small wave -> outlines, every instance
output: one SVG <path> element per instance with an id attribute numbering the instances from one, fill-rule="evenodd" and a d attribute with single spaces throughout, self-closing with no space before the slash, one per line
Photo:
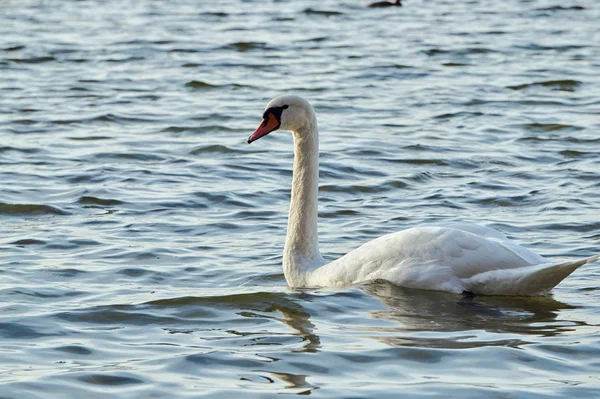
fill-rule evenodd
<path id="1" fill-rule="evenodd" d="M 352 209 L 343 209 L 341 210 L 323 211 L 319 212 L 319 218 L 328 219 L 335 219 L 340 217 L 360 215 L 362 213 Z"/>
<path id="2" fill-rule="evenodd" d="M 182 67 L 187 68 L 195 68 L 201 66 L 202 66 L 202 64 L 196 63 L 186 63 L 182 65 Z"/>
<path id="3" fill-rule="evenodd" d="M 88 273 L 87 271 L 71 268 L 66 268 L 62 269 L 54 269 L 49 272 L 51 273 L 62 279 L 65 278 L 73 278 Z"/>
<path id="4" fill-rule="evenodd" d="M 58 119 L 50 121 L 51 124 L 58 125 L 68 125 L 72 124 L 100 122 L 123 123 L 133 123 L 154 122 L 148 119 L 137 118 L 127 117 L 109 113 L 109 114 L 100 115 L 92 117 L 77 119 Z"/>
<path id="5" fill-rule="evenodd" d="M 318 37 L 311 38 L 307 39 L 303 39 L 297 41 L 299 42 L 316 42 L 318 43 L 326 41 L 330 38 L 326 36 L 320 36 Z"/>
<path id="6" fill-rule="evenodd" d="M 393 163 L 409 164 L 416 165 L 430 165 L 445 166 L 449 166 L 450 164 L 449 162 L 444 160 L 438 159 L 410 159 L 406 158 L 404 159 L 400 158 L 398 159 L 386 158 L 382 159 L 382 160 Z"/>
<path id="7" fill-rule="evenodd" d="M 315 15 L 328 16 L 326 17 L 333 16 L 344 15 L 344 13 L 343 12 L 327 10 L 319 10 L 311 8 L 307 8 L 302 12 L 309 15 Z"/>
<path id="8" fill-rule="evenodd" d="M 474 199 L 467 201 L 471 203 L 486 206 L 511 207 L 528 206 L 534 203 L 539 203 L 540 201 L 537 197 L 526 195 L 517 195 L 519 196 L 503 197 L 498 196 L 483 198 Z"/>
<path id="9" fill-rule="evenodd" d="M 590 156 L 594 156 L 595 158 L 598 154 L 599 153 L 595 152 L 577 151 L 575 150 L 563 150 L 558 153 L 561 155 L 571 158 L 584 158 Z"/>
<path id="10" fill-rule="evenodd" d="M 96 385 L 109 386 L 115 386 L 137 384 L 142 384 L 145 382 L 137 378 L 116 375 L 102 374 L 89 374 L 78 377 L 77 379 L 83 382 Z"/>
<path id="11" fill-rule="evenodd" d="M 157 155 L 145 153 L 99 153 L 94 155 L 93 154 L 93 158 L 99 160 L 105 159 L 124 160 L 133 160 L 151 162 L 161 162 L 166 160 L 166 158 Z"/>
<path id="12" fill-rule="evenodd" d="M 254 50 L 265 50 L 272 49 L 264 42 L 248 42 L 242 41 L 244 42 L 236 42 L 230 43 L 222 47 L 224 49 L 232 49 L 239 52 L 244 52 Z"/>
<path id="13" fill-rule="evenodd" d="M 498 53 L 498 51 L 489 48 L 479 47 L 470 47 L 466 48 L 453 49 L 449 50 L 438 48 L 434 48 L 421 51 L 428 56 L 449 55 L 464 56 L 473 54 L 477 54 Z"/>
<path id="14" fill-rule="evenodd" d="M 155 40 L 136 39 L 134 40 L 126 41 L 122 41 L 111 43 L 114 45 L 132 45 L 136 46 L 153 45 L 167 45 L 176 43 L 175 41 L 169 40 Z"/>
<path id="15" fill-rule="evenodd" d="M 51 334 L 43 333 L 37 330 L 33 327 L 28 326 L 23 324 L 11 322 L 5 322 L 7 323 L 0 322 L 0 337 L 10 339 L 35 339 L 54 335 L 56 334 Z"/>
<path id="16" fill-rule="evenodd" d="M 238 132 L 247 131 L 247 129 L 243 130 L 220 125 L 209 125 L 205 126 L 198 126 L 194 127 L 180 126 L 172 126 L 162 129 L 161 132 L 176 133 L 190 132 L 193 133 L 222 132 Z"/>
<path id="17" fill-rule="evenodd" d="M 207 192 L 197 192 L 192 195 L 201 198 L 206 199 L 210 204 L 228 205 L 236 207 L 246 208 L 251 206 L 251 204 L 244 202 L 240 199 L 236 199 L 231 197 L 231 195 L 216 194 L 212 194 Z"/>
<path id="18" fill-rule="evenodd" d="M 588 222 L 590 223 L 582 222 L 572 222 L 570 223 L 553 223 L 539 224 L 534 226 L 536 231 L 544 230 L 557 231 L 566 230 L 570 231 L 587 233 L 588 232 L 597 232 L 600 228 L 600 222 Z"/>
<path id="19" fill-rule="evenodd" d="M 584 129 L 578 126 L 561 124 L 555 123 L 531 123 L 529 124 L 522 125 L 524 129 L 534 132 L 545 132 L 566 131 L 576 131 Z"/>
<path id="20" fill-rule="evenodd" d="M 147 274 L 148 274 L 148 270 L 141 268 L 135 268 L 131 267 L 129 268 L 125 268 L 118 271 L 117 273 L 120 274 L 130 277 L 135 277 L 133 278 L 141 277 Z"/>
<path id="21" fill-rule="evenodd" d="M 13 124 L 14 123 L 21 125 L 27 125 L 25 126 L 32 125 L 37 123 L 39 122 L 34 120 L 28 119 L 16 119 L 18 120 L 13 120 Z"/>
<path id="22" fill-rule="evenodd" d="M 202 90 L 207 90 L 227 88 L 231 88 L 236 89 L 241 88 L 246 86 L 238 84 L 233 84 L 217 85 L 208 83 L 203 81 L 198 81 L 194 80 L 186 83 L 185 86 L 193 89 Z"/>
<path id="23" fill-rule="evenodd" d="M 536 9 L 536 11 L 557 11 L 576 10 L 585 10 L 585 7 L 581 6 L 572 6 L 568 7 L 558 6 L 550 6 L 552 7 L 540 8 Z"/>
<path id="24" fill-rule="evenodd" d="M 201 16 L 206 16 L 213 17 L 224 18 L 229 16 L 229 14 L 224 12 L 205 12 L 198 14 Z"/>
<path id="25" fill-rule="evenodd" d="M 567 136 L 567 137 L 560 135 L 555 135 L 551 136 L 531 136 L 519 138 L 518 141 L 537 141 L 541 142 L 550 141 L 559 141 L 571 143 L 600 143 L 600 138 L 593 138 L 587 139 Z"/>
<path id="26" fill-rule="evenodd" d="M 401 69 L 399 70 L 406 69 L 410 69 L 415 67 L 407 65 L 399 64 L 388 64 L 386 65 L 379 65 L 371 67 L 365 68 L 366 69 Z"/>
<path id="27" fill-rule="evenodd" d="M 14 46 L 3 48 L 2 51 L 10 52 L 17 51 L 24 49 L 26 47 L 23 45 L 16 45 L 18 46 Z"/>
<path id="28" fill-rule="evenodd" d="M 188 362 L 194 363 L 196 367 L 209 367 L 219 369 L 226 367 L 238 369 L 263 369 L 267 364 L 267 360 L 263 358 L 259 360 L 253 359 L 246 357 L 237 356 L 234 354 L 222 352 L 210 352 L 212 353 L 207 353 L 188 355 L 184 358 Z M 312 366 L 314 370 L 316 366 Z"/>
<path id="29" fill-rule="evenodd" d="M 283 301 L 287 298 L 287 294 L 271 292 L 258 292 L 252 293 L 235 294 L 219 296 L 194 297 L 190 296 L 155 300 L 143 304 L 158 307 L 172 307 L 193 306 L 195 307 L 203 305 L 232 305 L 236 307 L 242 305 L 250 307 L 257 303 L 264 303 L 269 306 L 276 301 Z"/>
<path id="30" fill-rule="evenodd" d="M 56 351 L 79 355 L 88 355 L 93 354 L 91 350 L 82 346 L 76 345 L 69 345 L 65 346 L 62 346 L 54 348 Z"/>
<path id="31" fill-rule="evenodd" d="M 129 62 L 142 61 L 146 59 L 145 57 L 139 56 L 129 56 L 131 57 L 119 58 L 112 58 L 106 59 L 103 61 L 110 63 L 124 63 Z"/>
<path id="32" fill-rule="evenodd" d="M 441 65 L 448 67 L 458 67 L 467 66 L 471 66 L 472 64 L 465 63 L 451 62 L 447 62 L 449 63 L 444 63 Z"/>
<path id="33" fill-rule="evenodd" d="M 190 87 L 194 89 L 215 89 L 220 87 L 222 86 L 217 85 L 213 85 L 209 83 L 204 82 L 200 80 L 191 80 L 185 84 L 186 87 Z"/>
<path id="34" fill-rule="evenodd" d="M 578 88 L 583 83 L 580 81 L 567 79 L 565 80 L 559 80 L 543 81 L 524 84 L 511 86 L 507 86 L 508 89 L 515 90 L 523 90 L 531 88 L 540 87 L 545 87 L 550 88 L 556 91 L 567 91 L 571 92 Z"/>
<path id="35" fill-rule="evenodd" d="M 433 118 L 436 119 L 449 119 L 457 117 L 475 117 L 482 116 L 485 114 L 481 112 L 466 112 L 462 111 L 464 112 L 448 113 L 434 116 Z"/>
<path id="36" fill-rule="evenodd" d="M 5 215 L 68 215 L 69 213 L 58 208 L 53 206 L 48 205 L 30 204 L 14 204 L 0 203 L 0 215 L 4 214 Z"/>
<path id="37" fill-rule="evenodd" d="M 37 64 L 49 62 L 57 60 L 55 59 L 57 58 L 50 56 L 41 56 L 41 57 L 19 58 L 9 58 L 8 61 L 16 63 L 31 64 Z"/>
<path id="38" fill-rule="evenodd" d="M 113 199 L 104 199 L 91 196 L 81 196 L 77 202 L 77 203 L 87 205 L 88 205 L 111 206 L 123 204 L 125 202 Z"/>
<path id="39" fill-rule="evenodd" d="M 7 146 L 2 146 L 4 147 L 0 147 L 0 153 L 7 152 L 18 152 L 30 154 L 32 153 L 36 153 L 40 151 L 39 149 L 31 148 L 19 148 Z"/>
<path id="40" fill-rule="evenodd" d="M 416 174 L 408 178 L 410 180 L 416 182 L 424 182 L 435 179 L 435 175 L 428 171 L 424 171 Z"/>
<path id="41" fill-rule="evenodd" d="M 85 136 L 81 137 L 72 137 L 68 138 L 71 140 L 80 141 L 91 141 L 108 140 L 112 139 L 112 137 L 106 136 Z"/>
<path id="42" fill-rule="evenodd" d="M 238 150 L 229 148 L 225 146 L 221 145 L 209 145 L 207 146 L 203 146 L 193 150 L 188 154 L 193 155 L 198 155 L 208 153 L 231 154 L 238 154 L 245 153 L 245 151 Z"/>
<path id="43" fill-rule="evenodd" d="M 563 45 L 547 46 L 541 45 L 534 43 L 523 45 L 518 45 L 514 48 L 521 49 L 537 51 L 552 51 L 563 52 L 581 49 L 589 46 L 583 45 Z"/>
<path id="44" fill-rule="evenodd" d="M 363 193 L 379 193 L 384 192 L 389 190 L 389 188 L 377 185 L 378 186 L 354 185 L 335 185 L 331 184 L 329 185 L 324 185 L 319 188 L 319 192 L 344 193 L 350 194 Z"/>

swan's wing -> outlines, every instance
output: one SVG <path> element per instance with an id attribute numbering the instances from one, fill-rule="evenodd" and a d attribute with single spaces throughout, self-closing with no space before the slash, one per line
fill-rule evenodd
<path id="1" fill-rule="evenodd" d="M 466 230 L 466 224 L 462 228 L 425 226 L 406 230 L 381 237 L 367 243 L 339 259 L 312 272 L 308 280 L 310 284 L 323 286 L 352 284 L 375 279 L 385 279 L 395 284 L 409 287 L 458 292 L 462 292 L 465 288 L 464 281 L 482 273 L 502 269 L 513 269 L 544 262 L 543 258 L 530 251 L 511 242 L 499 233 L 494 235 L 487 231 L 487 237 Z M 473 231 L 473 225 L 469 225 L 469 229 Z"/>
<path id="2" fill-rule="evenodd" d="M 447 222 L 445 223 L 438 223 L 429 225 L 425 225 L 421 227 L 444 227 L 451 228 L 464 231 L 469 232 L 482 237 L 508 241 L 508 238 L 503 234 L 495 229 L 484 226 L 474 224 L 466 222 Z"/>

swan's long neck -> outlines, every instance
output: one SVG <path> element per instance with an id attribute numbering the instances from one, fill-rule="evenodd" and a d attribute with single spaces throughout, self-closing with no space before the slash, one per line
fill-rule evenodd
<path id="1" fill-rule="evenodd" d="M 318 229 L 317 225 L 318 211 L 319 143 L 317 121 L 313 114 L 312 122 L 303 129 L 293 133 L 294 139 L 294 161 L 290 208 L 286 241 L 283 256 L 284 273 L 289 285 L 293 287 L 305 285 L 306 273 L 324 263 L 318 248 Z"/>

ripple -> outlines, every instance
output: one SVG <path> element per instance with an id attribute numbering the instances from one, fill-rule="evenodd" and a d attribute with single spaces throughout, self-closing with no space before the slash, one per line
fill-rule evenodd
<path id="1" fill-rule="evenodd" d="M 128 123 L 152 122 L 151 120 L 139 118 L 127 117 L 115 114 L 108 114 L 100 115 L 89 118 L 73 119 L 61 119 L 51 120 L 50 123 L 57 125 L 84 124 L 87 124 L 95 122 Z"/>
<path id="2" fill-rule="evenodd" d="M 576 90 L 577 88 L 583 84 L 582 82 L 577 80 L 566 79 L 564 80 L 558 80 L 542 81 L 511 86 L 507 86 L 508 89 L 515 90 L 526 90 L 526 89 L 539 87 L 550 88 L 557 91 L 567 91 L 572 92 Z"/>
<path id="3" fill-rule="evenodd" d="M 111 206 L 120 205 L 126 203 L 124 202 L 119 200 L 111 199 L 106 199 L 90 196 L 83 196 L 78 199 L 77 203 L 87 205 Z"/>
<path id="4" fill-rule="evenodd" d="M 430 165 L 445 166 L 449 166 L 450 164 L 449 162 L 444 160 L 438 159 L 428 159 L 406 158 L 402 159 L 388 158 L 382 158 L 384 160 L 391 163 L 395 163 L 415 165 Z"/>
<path id="5" fill-rule="evenodd" d="M 226 154 L 240 154 L 248 152 L 244 151 L 230 148 L 226 146 L 220 145 L 209 145 L 207 146 L 203 146 L 193 150 L 188 154 L 193 155 L 198 155 L 207 153 Z"/>
<path id="6" fill-rule="evenodd" d="M 69 345 L 67 346 L 63 346 L 54 348 L 54 350 L 67 353 L 79 355 L 89 355 L 93 353 L 91 350 L 82 346 L 74 345 Z"/>
<path id="7" fill-rule="evenodd" d="M 245 368 L 253 368 L 255 369 L 263 367 L 267 362 L 254 360 L 242 357 L 237 357 L 229 353 L 214 352 L 212 353 L 206 353 L 186 356 L 185 360 L 196 365 L 221 367 L 225 367 L 229 366 Z"/>
<path id="8" fill-rule="evenodd" d="M 20 239 L 11 243 L 13 245 L 21 246 L 32 245 L 41 245 L 46 244 L 46 241 L 35 239 Z"/>
<path id="9" fill-rule="evenodd" d="M 560 153 L 558 154 L 571 158 L 577 158 L 596 157 L 598 154 L 598 152 L 591 152 L 572 150 L 563 150 L 558 152 Z"/>
<path id="10" fill-rule="evenodd" d="M 1 147 L 0 148 L 0 153 L 7 152 L 19 152 L 29 154 L 40 152 L 42 150 L 35 148 L 19 148 L 7 146 L 3 146 Z"/>
<path id="11" fill-rule="evenodd" d="M 322 192 L 329 193 L 327 192 L 336 193 L 356 194 L 359 193 L 380 193 L 389 190 L 389 188 L 378 186 L 352 185 L 347 186 L 341 185 L 323 185 L 319 187 L 319 191 Z"/>
<path id="12" fill-rule="evenodd" d="M 107 374 L 87 374 L 76 378 L 81 381 L 89 384 L 107 386 L 116 386 L 138 384 L 142 384 L 145 382 L 143 380 L 136 378 L 125 376 L 111 374 L 105 373 Z"/>
<path id="13" fill-rule="evenodd" d="M 435 119 L 450 119 L 458 117 L 465 117 L 469 118 L 470 117 L 475 117 L 482 116 L 485 114 L 481 112 L 456 112 L 454 113 L 447 113 L 434 116 Z"/>
<path id="14" fill-rule="evenodd" d="M 497 196 L 489 198 L 480 198 L 469 200 L 470 203 L 479 204 L 483 206 L 515 207 L 521 207 L 530 206 L 532 203 L 540 205 L 546 201 L 542 201 L 534 196 L 524 195 L 517 195 L 515 196 Z"/>
<path id="15" fill-rule="evenodd" d="M 56 334 L 43 333 L 34 328 L 20 323 L 10 322 L 0 322 L 0 337 L 7 339 L 36 339 L 56 335 Z"/>
<path id="16" fill-rule="evenodd" d="M 562 124 L 554 123 L 531 123 L 529 124 L 522 125 L 525 129 L 534 132 L 545 132 L 566 131 L 576 131 L 584 129 L 578 126 Z"/>
<path id="17" fill-rule="evenodd" d="M 193 89 L 200 90 L 207 90 L 220 89 L 228 87 L 230 88 L 237 89 L 244 87 L 243 85 L 236 84 L 218 85 L 212 84 L 198 80 L 191 80 L 184 85 L 187 87 L 189 87 Z"/>
<path id="18" fill-rule="evenodd" d="M 585 10 L 585 7 L 581 6 L 570 6 L 566 7 L 562 6 L 550 6 L 552 7 L 540 8 L 535 9 L 538 11 L 558 11 L 577 10 Z"/>
<path id="19" fill-rule="evenodd" d="M 198 15 L 203 16 L 207 16 L 212 17 L 225 18 L 229 16 L 229 14 L 225 12 L 203 12 Z"/>
<path id="20" fill-rule="evenodd" d="M 254 50 L 262 50 L 262 51 L 272 49 L 264 42 L 249 42 L 243 41 L 241 42 L 236 42 L 230 43 L 223 47 L 225 49 L 230 49 L 234 50 L 238 52 L 246 52 Z"/>
<path id="21" fill-rule="evenodd" d="M 68 215 L 69 213 L 57 207 L 48 205 L 30 204 L 16 204 L 0 203 L 0 215 L 27 215 L 31 216 L 40 215 Z"/>
<path id="22" fill-rule="evenodd" d="M 92 156 L 86 158 L 98 161 L 107 160 L 127 160 L 149 162 L 163 162 L 168 159 L 157 154 L 145 153 L 118 153 L 110 152 L 108 153 L 99 153 Z"/>
<path id="23" fill-rule="evenodd" d="M 305 9 L 304 9 L 303 13 L 310 15 L 316 15 L 323 16 L 327 17 L 344 15 L 344 13 L 339 11 L 327 10 L 320 10 L 311 8 L 307 8 Z"/>
<path id="24" fill-rule="evenodd" d="M 12 52 L 15 51 L 19 51 L 25 48 L 27 46 L 21 45 L 15 45 L 17 46 L 13 46 L 7 47 L 2 49 L 2 51 Z"/>
<path id="25" fill-rule="evenodd" d="M 8 58 L 8 61 L 15 63 L 22 64 L 36 64 L 45 63 L 49 62 L 56 61 L 56 58 L 51 56 L 39 56 L 41 57 L 19 58 Z"/>

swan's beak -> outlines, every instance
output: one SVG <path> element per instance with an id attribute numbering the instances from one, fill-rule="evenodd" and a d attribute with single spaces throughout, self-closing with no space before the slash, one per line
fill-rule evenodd
<path id="1" fill-rule="evenodd" d="M 247 142 L 249 144 L 270 133 L 276 130 L 280 127 L 280 122 L 274 114 L 269 113 L 252 135 L 248 138 Z"/>

